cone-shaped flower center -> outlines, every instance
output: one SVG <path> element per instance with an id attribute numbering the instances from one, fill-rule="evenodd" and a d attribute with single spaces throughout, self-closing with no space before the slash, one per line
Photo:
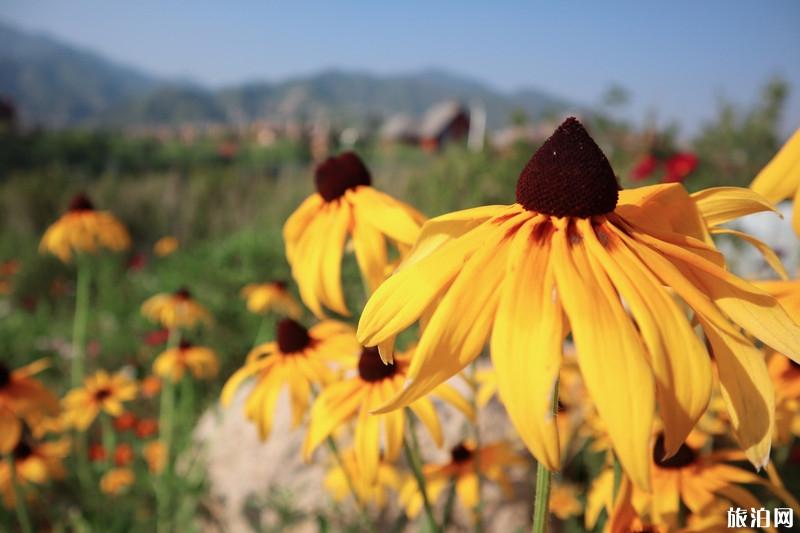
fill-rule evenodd
<path id="1" fill-rule="evenodd" d="M 21 439 L 11 453 L 16 460 L 23 460 L 27 458 L 33 454 L 33 450 L 31 446 L 23 439 Z"/>
<path id="2" fill-rule="evenodd" d="M 306 328 L 294 320 L 286 318 L 278 322 L 277 327 L 277 334 L 276 332 L 278 346 L 281 352 L 285 354 L 299 352 L 305 349 L 310 344 L 311 339 Z"/>
<path id="3" fill-rule="evenodd" d="M 516 200 L 527 210 L 558 217 L 577 217 L 584 218 L 613 212 L 617 203 L 619 186 L 610 164 L 598 146 L 578 120 L 572 117 L 565 120 L 534 154 L 521 173 L 516 187 Z"/>
<path id="4" fill-rule="evenodd" d="M 11 379 L 11 374 L 10 370 L 7 366 L 0 362 L 0 389 L 4 388 L 10 383 Z"/>
<path id="5" fill-rule="evenodd" d="M 359 360 L 358 369 L 361 379 L 368 382 L 377 382 L 391 377 L 395 375 L 397 369 L 394 364 L 385 364 L 381 359 L 377 347 L 368 347 L 363 349 Z"/>
<path id="6" fill-rule="evenodd" d="M 86 194 L 80 193 L 73 197 L 70 202 L 68 206 L 68 211 L 72 212 L 89 211 L 95 210 L 93 204 Z"/>
<path id="7" fill-rule="evenodd" d="M 451 461 L 454 463 L 463 463 L 469 461 L 472 457 L 473 452 L 469 449 L 462 443 L 459 443 L 451 449 Z"/>
<path id="8" fill-rule="evenodd" d="M 112 392 L 109 387 L 103 387 L 105 388 L 98 389 L 94 394 L 96 401 L 100 401 L 101 402 L 111 396 Z"/>
<path id="9" fill-rule="evenodd" d="M 173 293 L 176 299 L 184 301 L 189 300 L 193 297 L 189 289 L 184 286 Z"/>
<path id="10" fill-rule="evenodd" d="M 685 467 L 695 462 L 697 455 L 696 451 L 685 444 L 682 444 L 678 451 L 671 458 L 663 459 L 665 453 L 664 438 L 664 434 L 659 434 L 653 450 L 653 460 L 659 467 L 667 469 L 677 469 Z"/>
<path id="11" fill-rule="evenodd" d="M 345 152 L 338 156 L 330 157 L 317 166 L 315 172 L 315 181 L 317 190 L 326 202 L 330 202 L 342 196 L 348 190 L 358 186 L 371 184 L 371 177 L 367 168 L 359 157 L 353 152 Z"/>
<path id="12" fill-rule="evenodd" d="M 286 281 L 281 280 L 273 281 L 273 285 L 278 289 L 284 291 L 286 291 L 288 286 Z"/>

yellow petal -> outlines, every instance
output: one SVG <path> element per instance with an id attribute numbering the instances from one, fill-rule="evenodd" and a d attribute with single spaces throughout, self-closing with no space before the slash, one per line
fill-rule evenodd
<path id="1" fill-rule="evenodd" d="M 761 253 L 765 260 L 770 266 L 782 279 L 787 280 L 789 277 L 778 255 L 764 242 L 746 233 L 735 230 L 724 228 L 717 228 L 711 231 L 714 235 L 721 234 L 728 234 L 739 238 L 751 244 Z"/>
<path id="2" fill-rule="evenodd" d="M 304 459 L 309 460 L 314 450 L 337 428 L 347 420 L 355 415 L 358 409 L 364 401 L 368 389 L 362 386 L 360 379 L 353 379 L 332 385 L 322 391 L 315 401 L 312 407 L 308 431 L 303 446 Z"/>
<path id="3" fill-rule="evenodd" d="M 416 220 L 403 208 L 401 203 L 393 198 L 371 187 L 359 187 L 355 190 L 347 190 L 346 195 L 347 200 L 355 206 L 356 217 L 366 219 L 382 233 L 397 242 L 409 245 L 413 244 L 419 235 L 420 227 Z"/>
<path id="4" fill-rule="evenodd" d="M 435 444 L 440 448 L 443 443 L 443 437 L 441 425 L 435 409 L 431 402 L 426 398 L 419 398 L 408 406 L 428 430 Z"/>
<path id="5" fill-rule="evenodd" d="M 765 167 L 759 173 L 751 184 L 752 189 L 765 197 L 770 201 L 775 203 L 794 195 L 800 185 L 800 129 L 798 129 Z"/>
<path id="6" fill-rule="evenodd" d="M 479 485 L 477 476 L 473 473 L 470 472 L 459 477 L 456 481 L 456 492 L 462 505 L 468 510 L 472 510 L 478 505 L 479 497 Z"/>
<path id="7" fill-rule="evenodd" d="M 294 252 L 304 232 L 308 230 L 308 226 L 315 215 L 325 202 L 319 194 L 313 194 L 305 199 L 286 221 L 283 230 L 283 236 L 286 248 L 286 253 L 290 265 L 293 261 L 294 257 Z"/>
<path id="8" fill-rule="evenodd" d="M 352 239 L 355 250 L 356 259 L 363 277 L 370 291 L 374 291 L 379 286 L 386 276 L 386 269 L 388 261 L 386 244 L 385 239 L 378 229 L 371 224 L 365 218 L 354 216 Z"/>
<path id="9" fill-rule="evenodd" d="M 325 233 L 320 243 L 323 247 L 320 256 L 320 262 L 316 267 L 321 280 L 319 286 L 321 290 L 320 299 L 324 305 L 342 315 L 349 315 L 344 300 L 341 283 L 341 268 L 342 256 L 351 215 L 350 210 L 343 204 L 333 211 L 329 221 L 330 225 L 325 229 Z"/>
<path id="10" fill-rule="evenodd" d="M 367 482 L 371 482 L 376 478 L 377 474 L 379 459 L 380 449 L 379 432 L 379 416 L 370 414 L 370 405 L 373 401 L 369 396 L 364 403 L 362 402 L 360 407 L 354 435 L 354 450 L 360 473 Z M 370 397 L 376 393 L 376 389 L 373 388 L 369 391 Z"/>
<path id="11" fill-rule="evenodd" d="M 767 199 L 750 189 L 738 187 L 713 187 L 696 192 L 691 195 L 704 219 L 709 226 L 717 226 L 728 222 L 737 218 L 759 212 L 770 211 L 780 214 Z"/>
<path id="12" fill-rule="evenodd" d="M 473 421 L 475 414 L 471 404 L 456 388 L 447 383 L 443 383 L 436 387 L 431 393 L 432 396 L 441 400 L 442 400 L 458 410 L 468 419 Z"/>

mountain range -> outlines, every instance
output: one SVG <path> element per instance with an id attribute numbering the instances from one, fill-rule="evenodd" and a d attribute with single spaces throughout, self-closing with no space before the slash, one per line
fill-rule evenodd
<path id="1" fill-rule="evenodd" d="M 448 99 L 457 99 L 468 105 L 479 104 L 485 108 L 489 127 L 499 127 L 507 123 L 513 112 L 522 111 L 532 119 L 548 113 L 560 113 L 577 107 L 567 101 L 534 88 L 503 92 L 475 79 L 435 69 L 400 75 L 382 76 L 360 72 L 330 70 L 277 82 L 250 82 L 219 89 L 211 89 L 195 83 L 165 79 L 111 61 L 94 52 L 81 49 L 44 35 L 30 33 L 0 22 L 0 96 L 13 101 L 24 124 L 58 128 L 76 126 L 113 127 L 208 122 L 242 123 L 257 119 L 323 119 L 342 124 L 358 124 L 382 119 L 397 113 L 419 115 L 435 103 Z"/>

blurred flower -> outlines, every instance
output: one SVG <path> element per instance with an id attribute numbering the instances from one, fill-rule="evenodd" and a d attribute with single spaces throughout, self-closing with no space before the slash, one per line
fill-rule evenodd
<path id="1" fill-rule="evenodd" d="M 157 376 L 152 375 L 148 375 L 141 381 L 140 388 L 142 397 L 148 398 L 152 398 L 158 395 L 161 390 L 161 379 Z"/>
<path id="2" fill-rule="evenodd" d="M 131 411 L 126 411 L 114 419 L 113 425 L 116 430 L 121 432 L 130 430 L 135 428 L 137 421 L 136 417 Z"/>
<path id="3" fill-rule="evenodd" d="M 800 193 L 800 129 L 798 129 L 767 165 L 762 169 L 751 184 L 752 189 L 765 197 L 771 202 L 776 203 L 792 197 L 794 201 L 793 218 L 793 225 L 795 233 L 800 237 L 800 202 L 798 197 Z"/>
<path id="4" fill-rule="evenodd" d="M 234 373 L 224 385 L 221 395 L 222 406 L 229 406 L 235 393 L 245 380 L 255 376 L 255 383 L 245 403 L 245 416 L 257 425 L 261 439 L 268 438 L 272 426 L 274 410 L 280 393 L 284 386 L 288 387 L 291 401 L 293 426 L 299 425 L 305 415 L 312 393 L 312 386 L 332 382 L 334 375 L 325 363 L 353 359 L 359 350 L 352 327 L 344 323 L 330 320 L 321 322 L 308 330 L 296 321 L 287 318 L 278 322 L 276 328 L 276 341 L 264 343 L 253 348 L 247 356 L 245 365 Z"/>
<path id="5" fill-rule="evenodd" d="M 773 298 L 729 272 L 722 256 L 711 243 L 704 216 L 724 218 L 723 212 L 700 211 L 696 202 L 679 183 L 621 191 L 607 159 L 577 120 L 568 118 L 532 157 L 519 178 L 515 205 L 481 207 L 441 216 L 426 223 L 412 252 L 396 272 L 377 289 L 367 303 L 359 323 L 358 338 L 364 345 L 383 347 L 424 315 L 427 320 L 409 371 L 413 379 L 403 392 L 376 412 L 387 412 L 411 403 L 466 366 L 480 354 L 489 336 L 500 396 L 517 431 L 535 457 L 551 471 L 560 468 L 559 437 L 552 412 L 554 387 L 561 363 L 564 333 L 571 329 L 585 386 L 608 429 L 617 457 L 638 486 L 649 487 L 649 446 L 657 402 L 665 426 L 667 454 L 674 454 L 708 405 L 713 383 L 711 358 L 670 289 L 693 311 L 712 348 L 736 435 L 753 463 L 763 467 L 769 456 L 774 399 L 765 364 L 757 349 L 738 327 L 792 357 L 800 356 L 800 330 Z M 735 213 L 738 203 L 730 200 L 710 206 Z"/>
<path id="6" fill-rule="evenodd" d="M 658 164 L 658 161 L 654 155 L 650 154 L 645 154 L 635 165 L 631 174 L 633 180 L 640 181 L 648 178 L 655 170 Z"/>
<path id="7" fill-rule="evenodd" d="M 101 462 L 107 460 L 107 455 L 105 447 L 100 443 L 93 443 L 89 445 L 88 453 L 88 457 L 91 462 Z"/>
<path id="8" fill-rule="evenodd" d="M 337 461 L 328 471 L 324 479 L 324 485 L 335 501 L 341 502 L 351 496 L 348 479 L 353 483 L 353 487 L 359 502 L 366 504 L 371 503 L 375 504 L 378 508 L 383 508 L 386 504 L 389 489 L 396 491 L 400 490 L 400 476 L 393 464 L 381 459 L 378 465 L 376 475 L 373 480 L 362 474 L 358 466 L 353 448 L 341 453 L 341 464 Z"/>
<path id="9" fill-rule="evenodd" d="M 163 328 L 154 331 L 148 332 L 145 336 L 144 341 L 147 345 L 152 346 L 158 346 L 164 344 L 168 341 L 169 337 L 169 329 Z"/>
<path id="10" fill-rule="evenodd" d="M 74 253 L 95 253 L 100 248 L 105 248 L 114 251 L 120 251 L 128 249 L 130 245 L 130 237 L 124 225 L 108 211 L 95 211 L 92 203 L 87 196 L 80 194 L 72 199 L 66 212 L 54 223 L 47 229 L 40 244 L 40 250 L 49 252 L 55 255 L 64 262 L 69 262 Z"/>
<path id="11" fill-rule="evenodd" d="M 698 164 L 698 159 L 695 154 L 686 152 L 679 152 L 670 157 L 666 162 L 666 174 L 662 179 L 662 183 L 679 183 L 684 181 L 696 168 Z"/>
<path id="12" fill-rule="evenodd" d="M 147 256 L 144 253 L 139 252 L 132 254 L 127 263 L 127 266 L 129 270 L 136 272 L 143 270 L 147 266 L 148 260 Z"/>
<path id="13" fill-rule="evenodd" d="M 278 313 L 298 320 L 302 314 L 302 310 L 297 302 L 288 290 L 285 282 L 279 281 L 274 282 L 258 284 L 251 283 L 245 286 L 241 291 L 242 297 L 246 299 L 247 309 L 251 312 L 257 314 L 266 314 L 273 310 Z"/>
<path id="14" fill-rule="evenodd" d="M 342 256 L 348 234 L 352 237 L 356 257 L 362 276 L 371 291 L 385 279 L 388 263 L 387 240 L 395 245 L 402 254 L 412 245 L 417 236 L 424 217 L 412 208 L 373 188 L 369 171 L 359 157 L 354 152 L 345 152 L 338 156 L 329 158 L 316 167 L 315 173 L 316 193 L 307 198 L 289 218 L 283 228 L 287 259 L 292 268 L 292 274 L 299 287 L 301 299 L 316 316 L 323 318 L 323 306 L 343 315 L 349 315 L 342 291 L 340 273 Z"/>
<path id="15" fill-rule="evenodd" d="M 126 443 L 121 443 L 116 446 L 114 453 L 114 461 L 115 465 L 119 467 L 126 466 L 132 462 L 134 458 L 134 452 L 133 448 L 130 444 Z"/>
<path id="16" fill-rule="evenodd" d="M 14 468 L 14 478 L 21 487 L 26 488 L 30 485 L 41 485 L 52 479 L 60 479 L 64 477 L 65 471 L 61 461 L 69 454 L 70 444 L 70 439 L 65 438 L 57 440 L 42 442 L 35 442 L 24 439 L 19 441 L 11 452 Z M 10 490 L 12 481 L 12 474 L 8 461 L 1 461 L 0 466 L 0 489 L 6 506 L 10 507 L 14 505 L 14 491 Z"/>
<path id="17" fill-rule="evenodd" d="M 117 495 L 127 490 L 135 481 L 135 474 L 130 468 L 114 468 L 105 473 L 100 480 L 100 487 L 102 492 L 109 495 Z"/>
<path id="18" fill-rule="evenodd" d="M 571 517 L 581 515 L 583 511 L 583 505 L 578 497 L 579 491 L 575 485 L 559 483 L 554 483 L 551 489 L 549 503 L 549 508 L 554 515 L 561 520 L 566 520 Z"/>
<path id="19" fill-rule="evenodd" d="M 142 453 L 148 465 L 148 468 L 151 473 L 158 474 L 162 472 L 166 464 L 167 454 L 166 447 L 162 441 L 158 440 L 148 442 L 144 445 Z"/>
<path id="20" fill-rule="evenodd" d="M 434 501 L 451 482 L 455 482 L 455 490 L 461 504 L 466 510 L 474 511 L 480 500 L 478 475 L 498 484 L 508 497 L 513 492 L 505 470 L 514 465 L 524 464 L 524 460 L 505 442 L 498 442 L 487 444 L 476 450 L 475 445 L 470 442 L 462 442 L 451 449 L 451 457 L 449 462 L 442 464 L 428 464 L 423 466 L 423 474 L 426 480 L 426 487 L 429 500 Z M 404 507 L 408 516 L 414 519 L 419 513 L 422 506 L 422 498 L 414 479 L 407 479 L 400 493 L 400 502 Z"/>
<path id="21" fill-rule="evenodd" d="M 137 392 L 137 384 L 121 373 L 110 375 L 103 369 L 85 378 L 83 387 L 77 388 L 68 392 L 63 401 L 65 416 L 73 426 L 80 430 L 86 430 L 102 410 L 112 417 L 120 416 L 123 412 L 123 402 L 135 399 Z"/>
<path id="22" fill-rule="evenodd" d="M 308 460 L 313 452 L 331 433 L 351 420 L 355 420 L 354 451 L 360 472 L 371 482 L 376 476 L 382 447 L 387 461 L 394 462 L 401 452 L 406 420 L 404 409 L 380 415 L 370 414 L 374 409 L 384 404 L 401 390 L 408 374 L 409 354 L 396 357 L 393 364 L 383 364 L 376 348 L 363 348 L 357 364 L 357 375 L 330 385 L 323 390 L 313 404 L 309 426 L 303 448 L 304 457 Z M 410 408 L 429 430 L 437 446 L 442 446 L 442 432 L 437 412 L 430 398 L 423 397 L 410 404 Z M 431 393 L 464 411 L 467 416 L 473 416 L 470 406 L 451 386 L 443 384 Z"/>
<path id="23" fill-rule="evenodd" d="M 186 327 L 191 328 L 202 322 L 208 325 L 211 321 L 211 317 L 206 308 L 194 300 L 188 289 L 182 288 L 170 294 L 162 293 L 153 296 L 144 302 L 141 309 L 142 314 L 148 319 L 159 323 L 167 329 L 173 329 L 179 327 Z"/>
<path id="24" fill-rule="evenodd" d="M 13 259 L 0 262 L 0 295 L 5 295 L 11 293 L 11 278 L 18 272 L 20 264 L 18 260 Z"/>
<path id="25" fill-rule="evenodd" d="M 158 429 L 158 421 L 151 418 L 142 419 L 137 423 L 136 428 L 136 433 L 138 437 L 142 438 L 146 438 L 151 436 L 157 433 Z"/>
<path id="26" fill-rule="evenodd" d="M 153 250 L 156 255 L 160 257 L 165 257 L 172 254 L 178 249 L 180 244 L 177 238 L 170 236 L 164 236 L 157 241 L 153 246 Z"/>
<path id="27" fill-rule="evenodd" d="M 22 433 L 22 420 L 34 417 L 40 418 L 46 414 L 53 415 L 59 412 L 58 399 L 37 380 L 33 376 L 48 366 L 47 360 L 42 359 L 15 370 L 9 369 L 4 363 L 0 362 L 0 453 L 6 453 L 13 449 L 18 443 Z"/>
<path id="28" fill-rule="evenodd" d="M 185 372 L 189 370 L 196 379 L 208 379 L 216 375 L 220 366 L 215 352 L 209 348 L 201 346 L 195 346 L 191 342 L 183 340 L 177 347 L 166 350 L 155 359 L 152 372 L 164 379 L 171 379 L 175 384 L 183 378 Z"/>

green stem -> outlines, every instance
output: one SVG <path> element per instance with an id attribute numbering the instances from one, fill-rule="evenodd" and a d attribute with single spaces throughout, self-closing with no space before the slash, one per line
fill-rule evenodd
<path id="1" fill-rule="evenodd" d="M 406 437 L 403 438 L 403 447 L 406 459 L 411 468 L 423 501 L 423 505 L 431 533 L 438 533 L 440 530 L 437 524 L 432 506 L 428 497 L 426 481 L 422 471 L 422 468 L 419 457 L 419 444 L 416 434 L 414 420 L 411 411 L 406 409 L 406 415 L 409 421 L 409 432 L 411 436 L 412 445 L 410 446 Z"/>
<path id="2" fill-rule="evenodd" d="M 370 517 L 364 504 L 358 494 L 353 480 L 344 463 L 335 441 L 332 436 L 328 436 L 326 442 L 331 452 L 335 458 L 339 467 L 342 471 L 363 523 L 371 530 L 374 530 Z"/>
<path id="3" fill-rule="evenodd" d="M 100 417 L 101 423 L 102 436 L 103 446 L 106 452 L 106 461 L 110 467 L 114 467 L 114 456 L 116 445 L 116 436 L 113 429 L 111 416 L 106 413 L 101 413 Z"/>
<path id="4" fill-rule="evenodd" d="M 617 495 L 618 495 L 622 480 L 622 469 L 621 464 L 614 454 L 613 471 L 613 478 L 612 501 L 616 503 Z"/>
<path id="5" fill-rule="evenodd" d="M 85 373 L 85 351 L 89 304 L 89 293 L 91 278 L 91 271 L 85 259 L 79 256 L 77 260 L 77 272 L 76 293 L 75 310 L 73 326 L 71 378 L 71 387 L 76 388 L 82 385 Z"/>
<path id="6" fill-rule="evenodd" d="M 268 317 L 270 315 L 266 314 L 262 316 L 256 335 L 254 339 L 254 347 L 260 344 L 262 339 L 264 338 L 267 331 L 268 331 L 269 323 L 272 322 Z"/>
<path id="7" fill-rule="evenodd" d="M 169 531 L 170 513 L 171 482 L 173 467 L 173 452 L 172 437 L 174 420 L 175 400 L 175 386 L 170 377 L 164 377 L 162 387 L 160 402 L 159 425 L 160 436 L 164 444 L 167 456 L 165 466 L 156 490 L 158 518 L 158 532 L 163 533 Z M 166 349 L 170 350 L 178 346 L 179 340 L 179 328 L 172 328 L 169 333 Z"/>
<path id="8" fill-rule="evenodd" d="M 540 461 L 537 465 L 537 474 L 534 505 L 534 511 L 532 529 L 532 533 L 545 533 L 547 530 L 547 526 L 549 510 L 549 503 L 551 479 L 551 473 Z M 558 414 L 558 380 L 556 380 L 553 395 L 551 413 L 555 421 Z"/>
<path id="9" fill-rule="evenodd" d="M 7 454 L 7 460 L 11 479 L 11 483 L 14 496 L 17 516 L 20 526 L 20 530 L 24 533 L 31 533 L 33 531 L 28 513 L 23 491 L 19 485 L 17 477 L 15 462 L 12 454 Z"/>

